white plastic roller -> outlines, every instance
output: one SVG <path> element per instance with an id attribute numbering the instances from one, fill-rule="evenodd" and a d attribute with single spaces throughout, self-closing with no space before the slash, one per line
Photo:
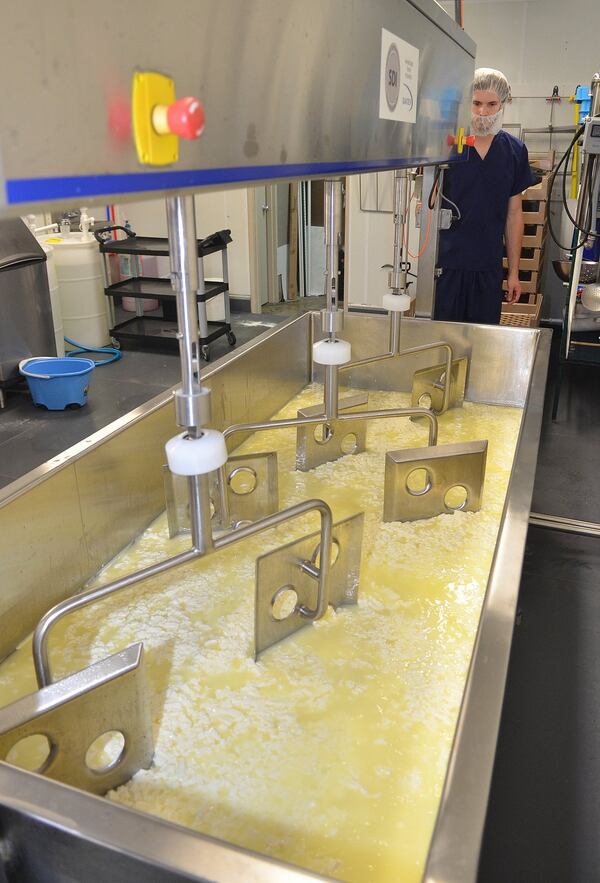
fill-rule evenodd
<path id="1" fill-rule="evenodd" d="M 228 455 L 225 440 L 223 434 L 217 430 L 205 429 L 199 438 L 192 438 L 185 432 L 170 439 L 165 446 L 168 464 L 171 472 L 178 475 L 189 476 L 207 474 L 218 469 L 227 462 Z"/>
<path id="2" fill-rule="evenodd" d="M 313 361 L 318 364 L 325 365 L 339 365 L 347 363 L 351 360 L 351 346 L 349 342 L 339 339 L 332 340 L 324 339 L 317 342 L 313 345 Z"/>
<path id="3" fill-rule="evenodd" d="M 404 293 L 396 295 L 396 294 L 387 293 L 383 295 L 382 305 L 386 310 L 394 312 L 406 312 L 410 307 L 412 301 L 410 295 Z"/>

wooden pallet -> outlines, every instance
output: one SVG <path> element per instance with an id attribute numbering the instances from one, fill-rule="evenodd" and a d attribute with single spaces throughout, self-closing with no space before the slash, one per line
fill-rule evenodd
<path id="1" fill-rule="evenodd" d="M 519 272 L 519 278 L 521 289 L 524 294 L 528 294 L 537 293 L 539 286 L 539 279 L 540 273 L 536 271 L 529 273 L 523 273 Z M 506 278 L 505 280 L 504 278 L 502 286 L 503 290 L 506 291 L 508 287 Z M 520 275 L 526 275 L 530 277 L 526 279 L 522 279 Z"/>
<path id="2" fill-rule="evenodd" d="M 550 171 L 554 168 L 555 160 L 555 150 L 548 150 L 550 151 L 541 152 L 529 151 L 529 161 L 531 166 L 541 171 Z"/>
<path id="3" fill-rule="evenodd" d="M 549 197 L 548 189 L 551 176 L 549 174 L 544 176 L 538 184 L 531 186 L 524 191 L 522 195 L 524 201 L 536 200 L 534 201 L 542 200 L 547 201 Z"/>
<path id="4" fill-rule="evenodd" d="M 523 220 L 525 225 L 544 225 L 546 221 L 546 200 L 524 200 L 523 205 Z"/>
<path id="5" fill-rule="evenodd" d="M 545 223 L 537 224 L 526 224 L 522 243 L 522 247 L 531 248 L 541 248 L 545 238 L 547 230 L 547 227 Z"/>
<path id="6" fill-rule="evenodd" d="M 503 303 L 500 321 L 500 325 L 505 325 L 523 327 L 537 327 L 539 323 L 543 299 L 542 295 L 538 294 L 534 303 L 520 302 L 513 304 Z"/>
<path id="7" fill-rule="evenodd" d="M 544 248 L 537 249 L 523 249 L 519 261 L 519 271 L 540 271 L 543 265 L 544 253 Z M 508 267 L 508 261 L 507 257 L 503 257 L 503 267 L 507 269 Z M 523 253 L 525 250 L 528 256 L 524 258 Z"/>
<path id="8" fill-rule="evenodd" d="M 540 248 L 522 246 L 520 258 L 524 260 L 527 260 L 540 257 L 544 250 L 545 246 L 545 238 L 542 242 L 542 244 Z"/>

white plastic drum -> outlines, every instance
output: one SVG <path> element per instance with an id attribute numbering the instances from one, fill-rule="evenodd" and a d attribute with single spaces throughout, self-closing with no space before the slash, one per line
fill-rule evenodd
<path id="1" fill-rule="evenodd" d="M 46 255 L 46 268 L 48 280 L 56 345 L 57 356 L 64 357 L 65 353 L 63 324 L 58 281 L 54 258 L 54 250 L 51 245 L 44 243 L 40 243 Z"/>
<path id="2" fill-rule="evenodd" d="M 107 308 L 107 299 L 104 294 L 104 284 L 102 271 L 101 258 L 96 240 L 81 233 L 57 233 L 43 238 L 43 244 L 52 246 L 54 250 L 54 260 L 59 286 L 64 335 L 86 346 L 106 346 L 110 341 Z"/>

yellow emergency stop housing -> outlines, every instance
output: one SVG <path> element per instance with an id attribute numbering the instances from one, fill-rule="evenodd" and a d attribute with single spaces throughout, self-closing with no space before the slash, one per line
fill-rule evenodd
<path id="1" fill-rule="evenodd" d="M 139 71 L 134 73 L 132 87 L 132 125 L 138 160 L 142 165 L 164 166 L 177 162 L 179 157 L 178 144 L 178 136 L 173 134 L 158 134 L 153 127 L 152 118 L 153 109 L 158 105 L 170 105 L 176 100 L 175 85 L 170 77 L 154 71 Z"/>
<path id="2" fill-rule="evenodd" d="M 465 144 L 465 132 L 464 127 L 459 127 L 456 139 L 457 153 L 462 154 Z"/>

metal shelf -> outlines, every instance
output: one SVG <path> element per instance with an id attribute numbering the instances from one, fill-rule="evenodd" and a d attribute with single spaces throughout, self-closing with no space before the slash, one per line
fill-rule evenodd
<path id="1" fill-rule="evenodd" d="M 174 350 L 179 349 L 179 341 L 177 337 L 178 326 L 176 321 L 169 320 L 162 317 L 144 315 L 140 317 L 135 316 L 117 324 L 110 331 L 110 335 L 121 342 L 134 342 L 143 344 L 150 348 L 160 348 Z M 200 340 L 203 348 L 218 338 L 226 334 L 228 338 L 232 335 L 231 327 L 228 323 L 208 321 L 209 333 Z M 235 345 L 230 341 L 230 345 Z"/>
<path id="2" fill-rule="evenodd" d="M 111 284 L 109 254 L 164 257 L 169 256 L 169 242 L 167 238 L 140 236 L 135 235 L 119 240 L 107 240 L 100 243 L 99 247 L 103 257 L 106 286 L 104 292 L 111 302 L 111 311 L 114 316 L 114 299 L 128 297 L 137 300 L 136 316 L 115 324 L 110 333 L 119 341 L 139 344 L 145 347 L 177 349 L 179 345 L 177 333 L 176 295 L 172 288 L 170 277 L 134 276 Z M 228 277 L 227 245 L 232 242 L 231 230 L 220 230 L 197 242 L 197 250 L 199 265 L 199 277 L 203 284 L 202 293 L 196 293 L 198 315 L 200 356 L 208 362 L 210 355 L 209 344 L 224 334 L 232 347 L 237 342 L 231 328 Z M 222 281 L 205 280 L 203 270 L 203 257 L 215 253 L 220 253 L 223 267 Z M 205 303 L 220 294 L 224 295 L 225 321 L 208 321 Z M 161 304 L 163 316 L 142 315 L 140 302 L 144 299 L 157 299 Z"/>
<path id="3" fill-rule="evenodd" d="M 176 296 L 173 290 L 169 279 L 153 277 L 132 277 L 105 287 L 105 295 L 111 297 L 117 296 L 139 298 L 150 298 L 167 301 L 174 301 Z M 228 290 L 227 284 L 223 282 L 209 282 L 202 294 L 197 293 L 197 302 L 205 302 Z"/>
<path id="4" fill-rule="evenodd" d="M 162 256 L 169 256 L 168 238 L 158 237 L 146 237 L 136 236 L 118 240 L 108 239 L 100 245 L 100 253 L 112 253 L 122 255 Z M 197 240 L 198 250 L 198 257 L 204 257 L 225 250 L 232 241 L 230 230 L 223 230 L 209 236 L 202 240 Z"/>

